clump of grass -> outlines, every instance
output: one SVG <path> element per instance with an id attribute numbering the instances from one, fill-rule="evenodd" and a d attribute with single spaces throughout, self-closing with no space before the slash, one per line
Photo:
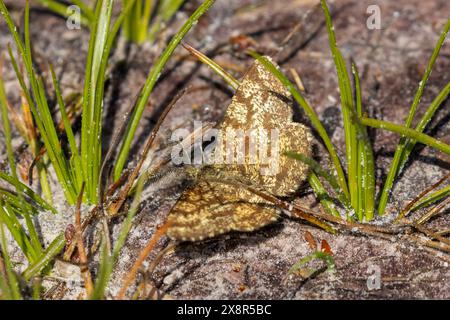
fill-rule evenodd
<path id="1" fill-rule="evenodd" d="M 354 97 L 352 91 L 352 87 L 343 57 L 337 45 L 330 14 L 326 2 L 322 0 L 321 4 L 325 15 L 331 51 L 336 67 L 341 95 L 341 105 L 344 124 L 346 147 L 346 153 L 349 194 L 343 187 L 342 192 L 348 196 L 351 204 L 351 213 L 355 212 L 355 219 L 368 221 L 374 218 L 375 194 L 375 172 L 372 148 L 367 133 L 367 126 L 379 128 L 398 133 L 402 136 L 398 146 L 402 156 L 394 157 L 390 172 L 397 172 L 389 175 L 382 190 L 377 213 L 382 216 L 385 211 L 387 197 L 392 187 L 393 177 L 398 173 L 399 165 L 404 165 L 415 143 L 419 142 L 439 150 L 450 155 L 450 146 L 440 141 L 422 133 L 428 123 L 449 93 L 449 85 L 448 83 L 431 104 L 415 129 L 409 128 L 431 71 L 450 27 L 450 18 L 446 23 L 428 64 L 427 69 L 419 86 L 405 126 L 398 125 L 384 121 L 364 117 L 364 112 L 361 100 L 361 87 L 357 70 L 355 64 L 351 64 L 354 77 Z M 312 109 L 301 94 L 287 78 L 266 59 L 254 54 L 269 70 L 283 82 L 310 119 L 326 146 L 333 160 L 334 168 L 340 178 L 342 170 L 330 145 L 330 139 L 324 131 Z M 311 184 L 317 195 L 323 194 L 323 189 Z M 341 201 L 341 205 L 347 205 Z"/>
<path id="2" fill-rule="evenodd" d="M 450 18 L 446 23 L 433 52 L 422 80 L 415 95 L 406 124 L 403 126 L 375 119 L 365 117 L 365 111 L 362 102 L 361 85 L 356 65 L 352 62 L 353 85 L 346 65 L 345 61 L 336 43 L 336 39 L 330 13 L 326 1 L 321 0 L 321 4 L 325 17 L 329 41 L 329 45 L 337 73 L 340 92 L 341 109 L 344 125 L 346 148 L 347 175 L 345 174 L 339 157 L 323 125 L 312 107 L 292 82 L 266 58 L 259 55 L 255 52 L 249 53 L 267 67 L 287 88 L 308 117 L 328 151 L 336 178 L 312 159 L 297 153 L 293 150 L 287 151 L 286 155 L 309 164 L 311 171 L 308 181 L 324 208 L 329 214 L 340 217 L 340 214 L 335 205 L 336 201 L 345 209 L 348 220 L 371 221 L 376 214 L 383 215 L 385 211 L 386 201 L 393 183 L 393 173 L 387 179 L 381 192 L 377 212 L 375 208 L 375 166 L 372 146 L 366 128 L 371 127 L 383 129 L 398 133 L 402 136 L 398 146 L 401 153 L 401 158 L 394 158 L 390 171 L 398 173 L 399 165 L 404 165 L 408 158 L 415 144 L 420 142 L 450 155 L 450 146 L 438 140 L 423 133 L 427 124 L 444 101 L 450 92 L 450 83 L 447 84 L 433 101 L 415 129 L 410 128 L 413 115 L 423 94 L 424 88 L 450 27 Z M 201 61 L 209 66 L 229 84 L 232 88 L 237 89 L 239 82 L 227 73 L 213 61 L 189 46 L 185 47 Z M 415 207 L 424 205 L 443 198 L 450 193 L 450 188 L 447 187 L 430 195 L 418 203 Z M 325 188 L 319 177 L 324 178 L 331 187 L 336 196 Z"/>
<path id="3" fill-rule="evenodd" d="M 288 274 L 298 274 L 305 278 L 307 278 L 311 276 L 319 270 L 307 268 L 304 267 L 310 262 L 316 260 L 320 260 L 326 263 L 326 270 L 330 272 L 335 271 L 335 263 L 332 255 L 322 251 L 315 251 L 303 258 L 292 266 L 289 271 Z"/>
<path id="4" fill-rule="evenodd" d="M 93 24 L 95 20 L 95 16 L 94 11 L 91 7 L 84 3 L 83 0 L 71 0 L 72 3 L 68 5 L 59 1 L 53 0 L 37 0 L 41 5 L 58 14 L 62 16 L 68 18 L 75 13 L 71 10 L 70 11 L 70 6 L 75 5 L 80 9 L 80 22 L 84 27 L 89 27 Z"/>
<path id="5" fill-rule="evenodd" d="M 67 115 L 65 104 L 52 65 L 50 68 L 55 92 L 64 128 L 70 147 L 70 157 L 66 157 L 60 144 L 57 127 L 52 118 L 42 79 L 36 73 L 33 66 L 29 33 L 29 8 L 28 1 L 25 10 L 24 33 L 26 41 L 22 41 L 16 28 L 3 1 L 0 2 L 0 8 L 9 29 L 13 37 L 26 71 L 26 75 L 31 85 L 31 89 L 26 86 L 24 74 L 20 70 L 11 48 L 9 52 L 12 63 L 23 92 L 33 115 L 33 119 L 36 124 L 51 162 L 68 202 L 74 204 L 79 193 L 83 180 L 86 184 L 86 194 L 85 198 L 88 203 L 96 203 L 100 169 L 102 159 L 101 150 L 102 121 L 104 90 L 107 64 L 110 51 L 122 22 L 128 17 L 134 1 L 129 2 L 124 10 L 111 26 L 111 20 L 113 0 L 98 2 L 95 12 L 95 20 L 91 28 L 91 35 L 87 59 L 82 105 L 81 147 L 77 146 L 74 133 Z M 173 38 L 151 70 L 137 102 L 135 110 L 131 117 L 130 124 L 124 138 L 124 142 L 114 171 L 116 180 L 120 177 L 138 124 L 153 88 L 161 72 L 169 58 L 181 40 L 204 12 L 211 6 L 214 1 L 208 0 L 199 7 Z M 1 90 L 2 106 L 7 104 Z M 6 117 L 6 108 L 3 113 Z"/>
<path id="6" fill-rule="evenodd" d="M 129 20 L 136 1 L 124 1 L 124 8 L 113 23 L 112 18 L 113 0 L 98 1 L 93 12 L 88 11 L 85 17 L 91 32 L 87 58 L 84 86 L 82 97 L 82 122 L 79 145 L 68 113 L 66 101 L 63 97 L 53 66 L 49 66 L 54 90 L 61 118 L 60 125 L 54 121 L 43 80 L 36 71 L 33 64 L 29 27 L 29 4 L 27 0 L 25 8 L 23 40 L 20 35 L 3 0 L 0 0 L 0 11 L 13 38 L 20 58 L 18 62 L 10 46 L 8 52 L 25 100 L 25 110 L 30 110 L 32 117 L 30 121 L 36 134 L 31 139 L 30 131 L 19 124 L 18 128 L 29 144 L 34 143 L 33 152 L 36 160 L 43 161 L 42 166 L 50 164 L 64 193 L 66 201 L 72 205 L 77 204 L 78 220 L 81 202 L 98 205 L 93 209 L 102 208 L 108 204 L 100 191 L 109 186 L 101 186 L 103 156 L 101 151 L 102 121 L 105 77 L 110 52 L 119 31 L 125 20 Z M 37 215 L 43 210 L 56 211 L 50 203 L 42 199 L 37 193 L 20 181 L 16 167 L 8 112 L 11 108 L 8 103 L 2 80 L 0 75 L 0 108 L 5 135 L 10 173 L 0 172 L 0 178 L 14 189 L 0 188 L 0 223 L 2 256 L 0 274 L 0 285 L 5 298 L 22 298 L 21 290 L 18 286 L 19 278 L 28 283 L 35 277 L 45 272 L 46 268 L 63 249 L 66 241 L 63 233 L 54 239 L 46 249 L 41 243 L 31 216 Z M 136 112 L 130 115 L 131 127 L 122 138 L 125 142 L 115 171 L 118 177 L 122 176 L 123 167 L 127 159 L 130 145 L 144 108 L 161 71 L 179 43 L 196 22 L 215 1 L 206 0 L 186 22 L 173 38 L 151 70 L 137 102 Z M 141 187 L 138 181 L 140 167 L 120 192 L 122 205 L 130 194 L 132 185 L 139 187 L 133 189 L 136 199 L 119 237 L 111 251 L 108 247 L 108 237 L 104 236 L 101 257 L 100 272 L 93 288 L 88 290 L 88 296 L 94 298 L 103 298 L 111 272 L 131 226 L 131 222 L 139 203 Z M 4 227 L 6 227 L 13 237 L 17 245 L 27 258 L 29 266 L 19 275 L 13 273 L 6 245 Z M 166 14 L 164 19 L 169 19 L 168 11 L 175 12 L 178 8 L 166 2 L 161 12 Z M 60 127 L 68 141 L 69 155 L 62 149 Z M 43 1 L 51 8 L 57 8 L 59 3 L 52 1 Z M 19 216 L 25 220 L 25 226 L 20 225 Z M 42 178 L 40 182 L 43 190 L 46 179 Z M 25 72 L 18 66 L 23 62 Z M 108 234 L 107 220 L 104 235 Z M 51 192 L 48 188 L 47 196 L 51 199 Z M 74 1 L 75 4 L 83 5 L 82 1 Z M 117 213 L 121 206 L 114 206 Z"/>
<path id="7" fill-rule="evenodd" d="M 142 43 L 146 41 L 153 42 L 164 24 L 171 20 L 171 19 L 178 11 L 185 1 L 183 0 L 161 0 L 159 1 L 149 0 L 143 1 L 135 1 L 130 15 L 128 15 L 123 24 L 123 33 L 126 39 L 138 43 Z M 126 6 L 129 0 L 122 0 L 123 5 Z"/>
<path id="8" fill-rule="evenodd" d="M 185 0 L 127 0 L 121 0 L 122 8 L 130 8 L 129 12 L 123 20 L 121 26 L 122 26 L 123 36 L 128 40 L 140 44 L 146 41 L 154 42 L 157 36 L 166 23 L 170 21 L 179 10 Z M 81 0 L 73 0 L 68 4 L 53 0 L 36 0 L 42 5 L 52 11 L 66 18 L 73 17 L 74 13 L 72 9 L 74 5 L 78 7 L 80 18 L 80 24 L 91 29 L 95 28 L 96 23 L 95 8 L 92 8 Z"/>

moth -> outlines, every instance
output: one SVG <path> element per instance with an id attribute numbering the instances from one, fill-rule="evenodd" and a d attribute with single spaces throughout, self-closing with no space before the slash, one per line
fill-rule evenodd
<path id="1" fill-rule="evenodd" d="M 279 218 L 280 210 L 271 203 L 245 188 L 222 181 L 220 177 L 243 180 L 275 196 L 284 197 L 292 195 L 306 179 L 308 172 L 307 164 L 283 155 L 284 151 L 294 151 L 309 156 L 311 155 L 312 136 L 310 130 L 302 124 L 293 121 L 293 113 L 290 93 L 279 80 L 258 61 L 255 61 L 246 73 L 223 117 L 218 129 L 223 136 L 228 137 L 227 133 L 242 130 L 254 132 L 277 132 L 276 142 L 278 143 L 277 166 L 276 171 L 271 174 L 262 174 L 269 164 L 263 163 L 261 155 L 255 159 L 250 153 L 250 141 L 246 138 L 244 151 L 236 157 L 244 161 L 206 165 L 198 172 L 194 183 L 185 190 L 168 215 L 168 227 L 167 235 L 172 239 L 184 241 L 199 241 L 232 231 L 251 232 L 274 222 Z M 235 142 L 223 138 L 217 145 L 217 150 L 223 150 L 226 145 Z M 269 144 L 276 143 L 271 140 Z"/>

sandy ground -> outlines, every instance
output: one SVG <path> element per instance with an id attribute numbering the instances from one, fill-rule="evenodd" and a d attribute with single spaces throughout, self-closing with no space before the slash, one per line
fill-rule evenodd
<path id="1" fill-rule="evenodd" d="M 283 299 L 428 298 L 450 298 L 450 270 L 447 262 L 435 254 L 400 239 L 390 241 L 356 234 L 333 236 L 297 220 L 282 219 L 277 223 L 252 234 L 231 234 L 202 244 L 182 245 L 164 259 L 153 275 L 154 283 L 166 297 L 192 299 Z M 343 129 L 341 124 L 338 85 L 321 11 L 307 14 L 316 2 L 311 0 L 281 1 L 218 1 L 185 40 L 224 66 L 239 78 L 253 61 L 229 41 L 234 36 L 244 34 L 254 39 L 260 52 L 273 56 L 285 71 L 294 68 L 301 76 L 307 90 L 306 97 L 326 125 L 341 156 L 345 150 Z M 338 43 L 346 59 L 353 57 L 362 73 L 364 103 L 371 116 L 398 123 L 404 121 L 417 86 L 441 29 L 450 15 L 450 3 L 446 0 L 417 0 L 377 1 L 344 0 L 333 2 L 332 11 Z M 136 137 L 133 152 L 137 153 L 163 108 L 180 89 L 188 85 L 199 89 L 188 93 L 175 107 L 162 127 L 160 142 L 167 141 L 172 130 L 181 127 L 191 129 L 194 121 L 219 121 L 233 93 L 220 78 L 206 67 L 186 58 L 186 52 L 180 47 L 170 61 L 152 95 Z M 113 54 L 105 106 L 105 149 L 126 108 L 132 103 L 151 65 L 164 43 L 198 5 L 199 1 L 188 1 L 181 12 L 155 45 L 133 46 L 120 45 Z M 86 30 L 67 30 L 64 20 L 40 9 L 33 9 L 31 16 L 32 41 L 37 63 L 54 62 L 64 94 L 82 90 L 88 35 Z M 162 223 L 183 189 L 182 184 L 145 192 L 145 201 L 137 217 L 112 279 L 111 293 L 115 294 L 123 276 L 130 267 L 139 251 L 151 237 L 156 225 Z M 440 179 L 450 169 L 449 159 L 432 149 L 419 147 L 395 186 L 388 212 L 393 215 L 424 188 Z M 334 272 L 320 272 L 308 279 L 288 275 L 289 267 L 312 251 L 303 236 L 307 230 L 319 241 L 326 238 L 334 254 L 336 268 Z M 426 107 L 450 78 L 450 47 L 447 40 L 427 86 L 418 114 L 422 115 Z M 398 140 L 397 136 L 387 132 L 377 131 L 372 133 L 376 154 L 378 184 L 384 179 Z M 62 215 L 56 217 L 46 214 L 39 215 L 39 221 L 43 238 L 50 241 L 72 221 L 72 212 L 56 193 Z M 447 100 L 429 126 L 428 133 L 444 139 L 449 133 L 449 104 Z M 367 7 L 375 3 L 381 7 L 381 30 L 370 30 L 366 27 Z M 18 87 L 8 59 L 4 76 L 9 99 L 17 105 Z M 82 290 L 78 281 L 59 284 L 59 293 L 52 298 L 77 298 Z M 374 269 L 380 271 L 381 287 L 370 291 L 367 282 Z M 0 48 L 3 53 L 10 39 L 5 24 L 0 20 Z M 449 226 L 448 211 L 431 222 L 434 228 Z M 279 47 L 283 40 L 301 20 L 300 29 L 285 46 Z M 19 18 L 22 1 L 7 1 L 14 9 L 14 17 Z M 309 195 L 297 201 L 317 209 L 316 201 Z M 324 165 L 323 147 L 317 144 L 316 156 Z M 70 271 L 58 266 L 59 277 L 67 278 Z M 113 234 L 117 233 L 121 220 L 116 218 Z M 77 279 L 77 268 L 71 268 L 74 274 L 71 278 Z M 50 82 L 49 72 L 44 69 L 43 73 Z M 321 268 L 323 264 L 315 261 L 314 267 Z M 3 147 L 0 160 L 6 159 Z M 161 249 L 169 241 L 161 241 Z M 4 140 L 0 131 L 0 143 Z"/>

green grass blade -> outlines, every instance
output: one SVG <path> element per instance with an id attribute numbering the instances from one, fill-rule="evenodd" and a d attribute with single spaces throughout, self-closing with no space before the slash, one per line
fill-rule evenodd
<path id="1" fill-rule="evenodd" d="M 38 126 L 43 141 L 58 178 L 63 188 L 65 195 L 69 202 L 74 201 L 75 194 L 72 183 L 69 179 L 68 168 L 58 140 L 54 123 L 49 110 L 45 95 L 45 91 L 41 80 L 37 78 L 34 71 L 30 54 L 29 41 L 29 27 L 28 22 L 25 22 L 25 33 L 26 37 L 25 41 L 26 47 L 22 42 L 10 15 L 3 1 L 4 0 L 0 0 L 0 11 L 4 18 L 17 47 L 25 67 L 31 87 L 31 91 L 27 87 L 10 47 L 8 49 L 15 72 L 30 108 L 37 126 Z M 29 18 L 29 13 L 25 13 L 25 17 Z M 33 99 L 30 92 L 33 92 L 34 99 Z M 25 9 L 29 10 L 28 4 Z"/>
<path id="2" fill-rule="evenodd" d="M 2 208 L 0 206 L 0 247 L 6 271 L 6 276 L 3 281 L 0 281 L 2 292 L 4 298 L 14 300 L 18 300 L 22 299 L 20 292 L 19 283 L 12 267 L 11 260 L 9 254 L 7 245 L 7 241 L 2 217 L 1 212 Z M 3 275 L 0 275 L 0 278 L 3 279 Z"/>
<path id="3" fill-rule="evenodd" d="M 434 192 L 425 197 L 416 203 L 415 206 L 409 211 L 414 211 L 425 207 L 450 195 L 450 186 L 446 186 L 448 187 L 445 187 L 440 190 Z"/>
<path id="4" fill-rule="evenodd" d="M 374 216 L 375 200 L 375 170 L 373 150 L 367 131 L 367 127 L 357 124 L 356 127 L 357 131 L 358 153 L 358 192 L 360 193 L 359 206 L 361 212 L 364 216 L 366 221 L 372 220 Z M 352 71 L 354 78 L 355 87 L 356 113 L 358 117 L 362 117 L 364 112 L 362 105 L 362 98 L 360 80 L 358 71 L 356 65 L 352 63 Z"/>
<path id="5" fill-rule="evenodd" d="M 140 26 L 139 35 L 139 39 L 140 41 L 144 41 L 147 39 L 150 22 L 152 10 L 153 9 L 154 1 L 152 0 L 146 0 L 142 15 L 139 22 Z"/>
<path id="6" fill-rule="evenodd" d="M 36 261 L 25 270 L 22 274 L 23 278 L 28 281 L 34 276 L 38 275 L 49 263 L 53 261 L 56 256 L 62 251 L 64 247 L 66 242 L 65 240 L 64 235 L 60 235 L 54 239 L 49 246 Z"/>
<path id="7" fill-rule="evenodd" d="M 38 214 L 39 206 L 35 204 L 31 204 L 29 200 L 24 198 L 23 195 L 19 195 L 18 193 L 8 189 L 0 187 L 0 195 L 4 201 L 4 202 L 9 204 L 13 209 L 13 210 L 17 211 L 19 215 L 23 215 L 27 213 L 33 215 Z"/>
<path id="8" fill-rule="evenodd" d="M 59 87 L 53 66 L 50 63 L 50 68 L 53 84 L 55 91 L 59 108 L 65 131 L 69 144 L 71 153 L 74 160 L 74 165 L 71 171 L 75 171 L 76 176 L 81 177 L 82 175 L 81 160 L 78 151 L 78 149 L 73 131 L 66 111 L 66 107 Z M 81 185 L 81 181 L 78 181 L 77 186 L 77 190 Z M 78 187 L 78 183 L 80 184 Z"/>
<path id="9" fill-rule="evenodd" d="M 303 258 L 298 262 L 291 267 L 289 271 L 289 274 L 295 273 L 299 271 L 305 265 L 309 262 L 315 259 L 318 259 L 324 261 L 327 265 L 327 271 L 331 271 L 335 269 L 335 264 L 333 256 L 327 253 L 320 251 L 316 251 L 311 254 Z"/>
<path id="10" fill-rule="evenodd" d="M 112 259 L 107 250 L 105 241 L 102 241 L 100 252 L 100 262 L 98 274 L 95 284 L 94 291 L 90 299 L 95 300 L 100 300 L 104 298 L 107 285 L 108 285 L 109 279 L 112 272 L 113 265 Z"/>
<path id="11" fill-rule="evenodd" d="M 97 81 L 97 85 L 98 89 L 96 92 L 95 101 L 95 105 L 102 105 L 103 103 L 104 88 L 105 78 L 106 74 L 107 62 L 109 58 L 110 52 L 120 28 L 123 23 L 124 19 L 128 16 L 130 12 L 133 7 L 135 0 L 131 0 L 123 10 L 114 23 L 109 32 L 105 44 L 102 56 L 100 68 L 98 72 L 99 75 Z M 100 166 L 101 160 L 101 146 L 99 145 L 97 146 L 98 150 L 96 152 L 98 155 L 94 172 L 98 172 L 97 175 L 97 181 L 101 181 L 101 170 Z M 99 124 L 101 121 L 101 113 L 97 113 L 96 117 L 98 118 Z M 101 126 L 97 136 L 101 137 Z M 97 110 L 101 112 L 100 108 Z M 97 195 L 99 191 L 101 190 L 97 190 Z"/>
<path id="12" fill-rule="evenodd" d="M 435 62 L 444 43 L 447 34 L 450 28 L 450 19 L 448 19 L 431 56 L 422 79 L 420 82 L 417 90 L 407 118 L 405 122 L 405 127 L 409 128 L 411 125 L 424 90 L 426 84 L 430 75 Z M 406 162 L 406 154 L 404 154 L 405 147 L 408 141 L 407 141 L 406 137 L 402 137 L 397 146 L 389 172 L 382 190 L 377 212 L 381 215 L 384 213 L 393 183 L 395 178 L 401 169 L 400 164 Z"/>
<path id="13" fill-rule="evenodd" d="M 329 40 L 329 44 L 336 68 L 340 92 L 341 106 L 344 125 L 346 148 L 346 153 L 348 172 L 348 183 L 350 194 L 351 203 L 358 215 L 359 220 L 362 220 L 362 214 L 358 207 L 359 200 L 358 183 L 358 151 L 355 126 L 351 120 L 352 114 L 355 110 L 352 93 L 350 78 L 346 68 L 345 62 L 341 53 L 337 46 L 333 27 L 329 10 L 325 0 L 321 0 L 321 3 L 325 16 Z"/>
<path id="14" fill-rule="evenodd" d="M 92 83 L 93 85 L 95 80 L 95 92 L 93 92 L 93 119 L 92 126 L 94 130 L 91 133 L 89 147 L 91 150 L 91 160 L 93 165 L 92 175 L 88 182 L 92 183 L 90 200 L 96 203 L 98 180 L 101 162 L 101 150 L 102 120 L 103 106 L 104 86 L 106 66 L 108 61 L 109 52 L 104 53 L 107 46 L 109 36 L 114 0 L 103 0 L 103 4 L 98 19 L 99 19 L 96 31 L 95 46 L 92 67 Z"/>
<path id="15" fill-rule="evenodd" d="M 19 247 L 29 262 L 32 263 L 39 255 L 30 241 L 25 231 L 21 225 L 19 221 L 15 215 L 16 213 L 12 208 L 7 202 L 0 201 L 1 206 L 0 209 L 0 218 L 7 227 L 12 236 Z"/>
<path id="16" fill-rule="evenodd" d="M 131 37 L 132 33 L 131 32 L 131 27 L 132 15 L 130 12 L 130 14 L 126 16 L 125 20 L 123 22 L 123 27 L 122 25 L 123 30 L 122 32 L 124 37 L 129 40 L 131 41 L 132 40 Z M 130 1 L 128 0 L 122 0 L 122 7 L 123 7 L 127 6 Z"/>
<path id="17" fill-rule="evenodd" d="M 7 105 L 8 103 L 6 97 L 3 80 L 2 76 L 0 74 L 0 108 L 2 119 L 3 126 L 3 130 L 5 138 L 7 153 L 8 160 L 11 173 L 14 178 L 18 180 L 14 155 L 14 152 L 12 146 L 12 142 L 11 129 L 10 122 L 8 116 L 8 109 Z"/>
<path id="18" fill-rule="evenodd" d="M 117 180 L 120 176 L 126 162 L 137 127 L 148 101 L 150 95 L 165 65 L 175 49 L 187 33 L 197 22 L 200 17 L 211 7 L 215 0 L 205 0 L 189 18 L 177 33 L 171 40 L 152 68 L 149 74 L 145 84 L 140 93 L 136 108 L 132 115 L 130 123 L 127 128 L 114 170 L 114 179 Z"/>
<path id="19" fill-rule="evenodd" d="M 140 28 L 142 27 L 140 24 L 141 19 L 142 15 L 142 1 L 138 1 L 136 2 L 135 3 L 133 13 L 133 36 L 139 41 L 138 37 L 140 33 Z"/>
<path id="20" fill-rule="evenodd" d="M 30 242 L 34 249 L 34 250 L 38 256 L 42 253 L 43 249 L 42 245 L 41 245 L 39 237 L 37 231 L 30 215 L 29 212 L 24 212 L 23 214 L 26 224 L 30 239 Z"/>
<path id="21" fill-rule="evenodd" d="M 359 164 L 357 169 L 358 171 L 357 179 L 358 197 L 358 209 L 360 213 L 360 216 L 366 217 L 366 195 L 367 191 L 366 180 L 366 164 L 365 143 L 366 141 L 363 137 L 364 132 L 365 128 L 360 125 L 357 125 L 357 163 Z M 354 63 L 352 63 L 352 72 L 354 80 L 355 94 L 355 99 L 356 113 L 358 117 L 362 117 L 362 97 L 361 93 L 360 80 L 358 72 Z"/>
<path id="22" fill-rule="evenodd" d="M 25 55 L 28 60 L 27 65 L 31 66 L 33 65 L 31 53 L 31 47 L 29 25 L 29 1 L 27 0 L 26 3 L 24 22 L 24 32 L 25 50 L 26 54 Z M 52 193 L 48 182 L 47 175 L 47 169 L 43 163 L 37 163 L 36 167 L 37 167 L 39 178 L 41 184 L 42 192 L 47 200 L 51 203 L 52 201 Z M 37 140 L 30 143 L 34 151 L 33 154 L 37 154 L 39 149 Z M 43 162 L 47 161 L 48 157 L 44 155 Z M 30 82 L 31 81 L 35 80 L 30 78 Z"/>
<path id="23" fill-rule="evenodd" d="M 51 147 L 54 158 L 52 164 L 58 169 L 60 176 L 60 182 L 66 192 L 69 203 L 74 196 L 75 196 L 76 188 L 70 172 L 69 164 L 63 151 L 57 131 L 50 110 L 45 94 L 45 90 L 42 78 L 37 78 L 38 96 L 40 95 L 40 116 L 43 121 L 44 129 L 51 144 L 47 146 L 47 152 Z"/>
<path id="24" fill-rule="evenodd" d="M 86 188 L 85 194 L 91 202 L 92 188 L 92 183 L 88 182 L 92 174 L 91 171 L 93 165 L 90 161 L 92 150 L 90 150 L 90 143 L 91 129 L 93 118 L 93 104 L 95 97 L 95 87 L 96 81 L 92 82 L 92 76 L 95 80 L 96 74 L 92 75 L 93 61 L 97 29 L 98 22 L 97 21 L 101 11 L 102 4 L 102 0 L 101 0 L 96 4 L 95 15 L 96 18 L 91 26 L 91 32 L 86 62 L 85 75 L 82 105 L 81 151 L 80 153 L 83 167 L 83 175 Z"/>
<path id="25" fill-rule="evenodd" d="M 447 154 L 450 155 L 450 146 L 428 135 L 419 132 L 414 129 L 408 128 L 403 126 L 380 120 L 363 117 L 357 120 L 362 124 L 371 127 L 383 129 L 394 132 L 406 137 L 434 148 Z"/>
<path id="26" fill-rule="evenodd" d="M 5 173 L 0 171 L 0 179 L 1 179 L 7 182 L 13 186 L 14 186 L 17 191 L 28 197 L 44 209 L 56 213 L 56 210 L 44 200 L 30 188 L 26 185 L 19 181 L 13 177 Z"/>
<path id="27" fill-rule="evenodd" d="M 68 11 L 68 6 L 64 4 L 57 1 L 51 0 L 37 0 L 40 4 L 59 15 L 66 18 L 70 17 L 72 13 Z M 92 11 L 86 5 L 82 5 L 82 1 L 78 1 L 74 0 L 73 2 L 80 7 L 81 11 L 80 23 L 84 26 L 89 27 L 92 20 Z"/>
<path id="28" fill-rule="evenodd" d="M 326 212 L 332 216 L 341 217 L 341 216 L 335 207 L 334 203 L 331 200 L 326 189 L 325 189 L 317 176 L 314 172 L 311 172 L 308 177 L 308 181 L 314 192 L 316 196 L 319 200 Z"/>
<path id="29" fill-rule="evenodd" d="M 84 180 L 86 183 L 86 195 L 89 202 L 95 203 L 97 199 L 97 192 L 98 178 L 101 159 L 101 134 L 104 84 L 104 67 L 107 63 L 108 59 L 104 59 L 104 51 L 107 44 L 112 12 L 113 0 L 100 0 L 97 4 L 94 23 L 91 29 L 91 35 L 89 45 L 85 76 L 85 81 L 83 99 L 83 104 L 81 150 L 81 157 L 83 166 Z"/>
<path id="30" fill-rule="evenodd" d="M 447 84 L 433 101 L 417 125 L 415 129 L 419 132 L 423 132 L 427 125 L 434 115 L 437 110 L 442 104 L 446 99 L 450 93 L 450 82 Z M 404 149 L 400 162 L 400 168 L 402 168 L 406 162 L 415 145 L 415 141 L 408 141 Z"/>

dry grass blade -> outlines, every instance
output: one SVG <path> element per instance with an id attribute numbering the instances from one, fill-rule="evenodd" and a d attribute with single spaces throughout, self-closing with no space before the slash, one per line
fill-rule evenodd
<path id="1" fill-rule="evenodd" d="M 111 141 L 110 145 L 102 163 L 99 176 L 99 181 L 98 190 L 99 194 L 98 199 L 99 203 L 98 204 L 101 209 L 105 203 L 104 192 L 104 185 L 105 179 L 104 175 L 108 173 L 108 169 L 110 165 L 110 161 L 116 149 L 119 142 L 125 131 L 130 119 L 132 114 L 134 111 L 136 103 L 129 106 L 123 117 L 123 120 L 120 125 L 118 130 L 115 133 Z M 122 174 L 121 178 L 124 176 Z"/>
<path id="2" fill-rule="evenodd" d="M 411 235 L 406 238 L 414 243 L 430 248 L 438 250 L 441 254 L 443 252 L 450 253 L 450 245 L 448 245 L 442 242 L 438 242 L 426 239 L 417 235 Z M 439 258 L 443 258 L 441 255 L 437 254 L 435 255 Z"/>
<path id="3" fill-rule="evenodd" d="M 450 239 L 446 239 L 446 238 L 442 236 L 437 233 L 430 230 L 424 227 L 419 225 L 415 225 L 415 228 L 422 233 L 426 235 L 430 238 L 437 240 L 448 245 L 450 245 Z"/>
<path id="4" fill-rule="evenodd" d="M 301 92 L 306 92 L 306 90 L 300 76 L 297 71 L 293 68 L 290 68 L 289 70 L 294 79 L 295 83 Z"/>
<path id="5" fill-rule="evenodd" d="M 164 110 L 154 127 L 153 127 L 149 137 L 140 157 L 140 159 L 138 163 L 129 176 L 127 182 L 121 189 L 119 193 L 118 200 L 113 203 L 107 210 L 109 215 L 113 216 L 117 215 L 117 214 L 125 201 L 133 185 L 136 180 L 143 165 L 152 146 L 161 125 L 164 120 L 169 112 L 182 96 L 186 93 L 187 89 L 183 89 L 182 91 L 178 93 Z"/>
<path id="6" fill-rule="evenodd" d="M 45 147 L 41 147 L 41 148 L 36 156 L 33 160 L 29 168 L 28 169 L 28 183 L 31 187 L 33 183 L 33 171 L 35 167 L 42 158 L 45 155 L 46 151 Z"/>
<path id="7" fill-rule="evenodd" d="M 152 261 L 146 271 L 145 274 L 147 277 L 151 278 L 156 268 L 163 259 L 166 256 L 174 252 L 176 247 L 179 245 L 175 242 L 174 244 L 170 244 L 165 248 L 159 252 L 155 258 Z M 155 297 L 159 298 L 159 295 L 158 290 L 156 286 L 153 286 L 148 294 L 145 294 L 145 281 L 142 282 L 144 290 L 140 289 L 140 291 L 144 291 L 142 295 L 145 298 L 155 299 Z"/>
<path id="8" fill-rule="evenodd" d="M 416 225 L 420 225 L 423 224 L 434 216 L 441 212 L 450 202 L 450 197 L 447 197 L 445 200 L 434 207 L 425 214 L 415 222 Z"/>
<path id="9" fill-rule="evenodd" d="M 82 275 L 84 281 L 86 292 L 87 297 L 91 297 L 93 290 L 93 283 L 88 264 L 88 260 L 86 252 L 83 241 L 83 232 L 81 222 L 81 206 L 84 190 L 85 185 L 83 182 L 80 193 L 77 200 L 75 214 L 76 241 L 77 245 L 80 263 L 80 271 Z"/>
<path id="10" fill-rule="evenodd" d="M 434 184 L 430 186 L 423 191 L 414 199 L 404 208 L 396 219 L 395 222 L 397 222 L 407 215 L 417 202 L 421 200 L 426 195 L 435 189 L 450 178 L 450 173 L 446 175 L 437 182 Z"/>
<path id="11" fill-rule="evenodd" d="M 169 222 L 164 224 L 164 225 L 157 229 L 155 233 L 150 240 L 144 249 L 141 251 L 139 256 L 127 275 L 119 292 L 117 296 L 116 295 L 116 300 L 123 300 L 125 296 L 126 292 L 128 288 L 135 279 L 137 273 L 141 267 L 143 263 L 154 247 L 157 243 L 160 238 L 165 235 L 167 230 L 170 226 Z"/>
<path id="12" fill-rule="evenodd" d="M 436 232 L 436 234 L 443 236 L 449 234 L 450 234 L 450 228 L 446 228 L 448 229 L 441 230 Z"/>
<path id="13" fill-rule="evenodd" d="M 193 56 L 203 63 L 209 66 L 214 72 L 222 77 L 232 88 L 236 90 L 239 86 L 239 82 L 219 65 L 205 55 L 188 44 L 186 43 L 182 43 L 182 46 Z"/>

